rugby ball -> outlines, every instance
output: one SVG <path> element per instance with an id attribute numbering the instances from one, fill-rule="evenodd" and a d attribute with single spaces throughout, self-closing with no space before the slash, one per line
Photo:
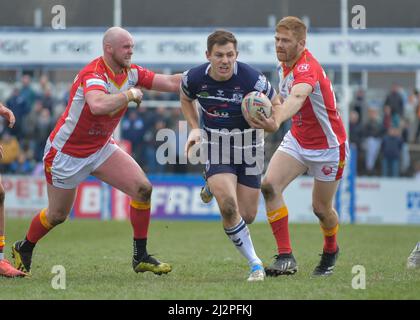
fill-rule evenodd
<path id="1" fill-rule="evenodd" d="M 271 117 L 272 111 L 272 104 L 269 98 L 264 94 L 258 91 L 252 91 L 245 96 L 242 101 L 241 106 L 242 112 L 245 118 L 249 117 L 251 118 L 255 118 L 257 114 L 257 111 L 259 111 L 268 118 Z"/>

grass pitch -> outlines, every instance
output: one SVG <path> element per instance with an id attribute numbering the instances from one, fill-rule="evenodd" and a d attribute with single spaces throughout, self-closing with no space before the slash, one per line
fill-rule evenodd
<path id="1" fill-rule="evenodd" d="M 407 257 L 420 237 L 420 226 L 387 226 L 341 225 L 338 237 L 341 253 L 333 276 L 326 278 L 313 278 L 311 274 L 319 259 L 323 241 L 319 226 L 314 224 L 291 224 L 290 231 L 294 253 L 299 265 L 299 272 L 294 276 L 270 278 L 260 283 L 247 283 L 248 268 L 245 260 L 237 251 L 224 233 L 220 222 L 202 222 L 152 221 L 149 233 L 149 253 L 156 254 L 157 258 L 172 264 L 174 270 L 168 275 L 157 276 L 150 273 L 137 274 L 132 271 L 131 264 L 132 245 L 131 236 L 132 232 L 129 222 L 73 220 L 59 226 L 38 243 L 34 254 L 31 278 L 17 279 L 0 278 L 0 300 L 5 299 L 167 299 L 186 300 L 203 299 L 207 300 L 260 299 L 420 299 L 420 270 L 407 270 L 405 266 Z M 265 264 L 271 263 L 275 250 L 275 242 L 267 223 L 254 223 L 250 228 L 256 251 Z M 7 258 L 11 259 L 10 244 L 24 236 L 30 221 L 10 218 L 7 222 L 7 246 L 5 251 Z M 66 290 L 54 290 L 51 284 L 56 274 L 51 271 L 55 265 L 63 265 L 66 272 Z M 351 272 L 354 265 L 362 265 L 366 271 L 366 289 L 352 289 L 352 278 L 357 275 Z"/>

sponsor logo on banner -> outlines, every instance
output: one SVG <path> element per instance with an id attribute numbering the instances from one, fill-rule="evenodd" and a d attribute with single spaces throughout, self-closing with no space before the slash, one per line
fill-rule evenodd
<path id="1" fill-rule="evenodd" d="M 91 218 L 100 219 L 101 217 L 102 202 L 101 193 L 101 182 L 98 180 L 94 181 L 85 181 L 79 185 L 77 194 L 73 209 L 73 214 L 71 215 L 75 218 Z"/>
<path id="2" fill-rule="evenodd" d="M 407 209 L 409 210 L 409 214 L 407 218 L 407 222 L 410 223 L 420 223 L 420 191 L 409 191 L 411 192 L 407 192 Z"/>
<path id="3" fill-rule="evenodd" d="M 46 188 L 46 182 L 44 177 L 34 177 L 18 176 L 2 175 L 2 183 L 6 194 L 5 203 L 6 212 L 8 216 L 17 216 L 21 217 L 26 216 L 31 217 L 43 208 L 47 207 L 48 203 Z"/>
<path id="4" fill-rule="evenodd" d="M 411 179 L 393 179 L 358 177 L 356 185 L 357 198 L 356 209 L 356 222 L 361 223 L 404 224 L 420 224 L 420 187 L 418 181 Z M 220 219 L 220 213 L 215 200 L 208 204 L 202 203 L 199 193 L 205 181 L 198 175 L 166 176 L 148 176 L 154 188 L 152 195 L 152 215 L 154 219 L 174 219 L 178 220 L 189 219 L 215 220 Z M 129 197 L 94 178 L 90 177 L 79 185 L 75 203 L 71 217 L 76 218 L 111 219 L 129 219 Z M 6 193 L 5 204 L 6 212 L 8 217 L 32 217 L 40 210 L 48 206 L 45 177 L 2 175 L 2 183 Z M 288 186 L 284 195 L 290 206 L 290 212 L 295 212 L 290 217 L 291 222 L 316 222 L 311 203 L 314 179 L 308 176 L 299 178 Z M 266 221 L 263 197 L 260 198 L 257 221 Z"/>

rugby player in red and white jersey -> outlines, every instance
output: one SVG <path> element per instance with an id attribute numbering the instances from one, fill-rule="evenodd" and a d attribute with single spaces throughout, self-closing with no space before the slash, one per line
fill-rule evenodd
<path id="1" fill-rule="evenodd" d="M 324 245 L 320 263 L 314 270 L 313 275 L 332 275 L 340 247 L 337 246 L 338 216 L 333 206 L 333 201 L 348 155 L 348 144 L 343 123 L 337 110 L 335 98 L 331 83 L 320 64 L 305 47 L 306 39 L 306 25 L 297 17 L 284 17 L 276 26 L 275 40 L 277 57 L 280 62 L 279 71 L 280 75 L 279 94 L 282 101 L 281 111 L 277 113 L 275 118 L 266 118 L 261 114 L 257 120 L 253 121 L 253 126 L 270 131 L 276 130 L 284 120 L 292 118 L 292 127 L 271 159 L 262 183 L 262 190 L 265 200 L 268 219 L 277 243 L 278 251 L 273 264 L 266 268 L 266 275 L 271 276 L 296 273 L 298 267 L 292 252 L 288 227 L 288 210 L 283 197 L 283 192 L 290 182 L 307 171 L 314 177 L 314 183 L 312 201 L 313 211 L 318 218 L 324 237 Z"/>
<path id="2" fill-rule="evenodd" d="M 10 262 L 6 259 L 3 252 L 5 244 L 5 211 L 4 207 L 5 195 L 5 191 L 0 179 L 0 276 L 7 277 L 22 277 L 26 276 L 26 274 L 12 266 Z M 10 128 L 14 126 L 15 121 L 15 117 L 12 111 L 5 106 L 0 102 L 0 116 L 6 119 Z M 3 156 L 3 149 L 0 144 L 0 160 Z"/>
<path id="3" fill-rule="evenodd" d="M 38 241 L 53 228 L 66 220 L 74 203 L 77 185 L 90 175 L 94 176 L 127 194 L 131 197 L 130 208 L 130 219 L 134 234 L 133 268 L 135 272 L 151 271 L 156 274 L 168 273 L 172 270 L 169 264 L 161 262 L 149 255 L 146 249 L 147 236 L 150 218 L 150 204 L 152 185 L 141 168 L 131 156 L 117 146 L 112 137 L 113 132 L 127 109 L 128 102 L 133 101 L 140 105 L 143 95 L 140 87 L 153 90 L 172 92 L 179 92 L 181 74 L 171 75 L 156 74 L 151 71 L 131 63 L 134 44 L 131 34 L 122 28 L 112 27 L 106 31 L 103 37 L 103 56 L 94 60 L 79 72 L 74 81 L 70 94 L 70 99 L 66 109 L 47 140 L 44 156 L 44 165 L 49 203 L 47 207 L 34 217 L 24 240 L 15 242 L 12 248 L 16 267 L 25 272 L 30 272 L 33 249 Z"/>

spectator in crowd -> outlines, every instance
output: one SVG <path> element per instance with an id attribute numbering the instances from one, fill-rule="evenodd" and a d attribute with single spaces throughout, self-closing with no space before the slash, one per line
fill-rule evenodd
<path id="1" fill-rule="evenodd" d="M 133 158 L 140 164 L 140 153 L 141 151 L 140 146 L 140 142 L 144 135 L 146 127 L 144 121 L 140 116 L 140 114 L 137 109 L 131 109 L 127 114 L 121 122 L 122 138 L 129 141 L 131 143 L 132 151 Z"/>
<path id="2" fill-rule="evenodd" d="M 365 98 L 365 91 L 361 88 L 359 88 L 356 93 L 356 95 L 353 100 L 351 106 L 351 110 L 354 110 L 358 115 L 358 122 L 361 123 L 363 122 L 363 119 L 367 109 L 367 106 Z"/>
<path id="3" fill-rule="evenodd" d="M 415 141 L 415 135 L 418 123 L 417 112 L 418 105 L 420 104 L 419 93 L 417 89 L 413 89 L 412 93 L 408 96 L 407 103 L 405 109 L 404 118 L 408 121 L 409 133 L 409 141 Z"/>
<path id="4" fill-rule="evenodd" d="M 6 104 L 9 108 L 14 114 L 17 119 L 23 119 L 30 110 L 26 101 L 20 91 L 16 86 L 12 91 L 12 95 L 7 99 Z M 23 134 L 23 128 L 21 122 L 17 121 L 14 126 L 11 130 L 11 134 L 17 137 L 17 138 L 21 138 Z"/>
<path id="5" fill-rule="evenodd" d="M 387 96 L 384 103 L 384 107 L 389 106 L 391 110 L 391 115 L 396 123 L 396 127 L 398 127 L 400 118 L 403 116 L 404 112 L 404 100 L 402 95 L 400 92 L 400 87 L 396 84 L 394 84 L 391 89 L 391 91 Z"/>
<path id="6" fill-rule="evenodd" d="M 402 141 L 401 152 L 401 158 L 400 171 L 402 175 L 407 175 L 409 169 L 411 164 L 411 160 L 409 148 L 409 129 L 410 124 L 408 120 L 402 117 L 401 122 L 401 137 Z"/>
<path id="7" fill-rule="evenodd" d="M 359 168 L 361 164 L 362 158 L 361 152 L 362 148 L 363 136 L 363 128 L 362 123 L 361 123 L 359 118 L 359 114 L 356 110 L 352 110 L 351 112 L 350 110 L 349 121 L 349 138 L 350 144 L 351 144 L 355 146 L 357 151 L 357 168 Z"/>
<path id="8" fill-rule="evenodd" d="M 144 136 L 144 142 L 143 147 L 145 155 L 145 162 L 147 169 L 150 173 L 159 174 L 164 173 L 165 169 L 165 166 L 159 163 L 156 157 L 156 151 L 159 146 L 162 142 L 157 142 L 156 137 L 157 132 L 162 129 L 167 128 L 167 124 L 163 118 L 157 118 L 157 121 L 151 126 L 149 130 L 147 130 Z"/>
<path id="9" fill-rule="evenodd" d="M 350 113 L 349 122 L 350 120 L 349 126 L 350 138 L 350 142 L 356 145 L 357 149 L 360 149 L 362 144 L 363 134 L 363 129 L 362 125 L 360 121 L 359 114 L 356 110 L 351 110 Z"/>
<path id="10" fill-rule="evenodd" d="M 387 130 L 392 127 L 395 126 L 395 122 L 393 126 L 393 120 L 391 108 L 389 105 L 385 105 L 384 107 L 383 114 L 383 126 L 385 130 Z"/>
<path id="11" fill-rule="evenodd" d="M 30 75 L 24 74 L 21 79 L 22 88 L 21 86 L 20 94 L 25 101 L 27 105 L 30 111 L 34 103 L 37 98 L 37 94 L 36 93 L 32 87 L 31 82 L 32 80 Z"/>
<path id="12" fill-rule="evenodd" d="M 368 108 L 368 119 L 363 129 L 363 134 L 364 140 L 363 142 L 365 154 L 365 165 L 366 171 L 368 175 L 373 175 L 377 158 L 379 154 L 381 146 L 384 130 L 383 126 L 380 121 L 377 108 Z"/>
<path id="13" fill-rule="evenodd" d="M 39 114 L 36 121 L 34 131 L 35 137 L 35 150 L 34 152 L 36 161 L 40 162 L 42 160 L 44 152 L 45 143 L 50 133 L 54 129 L 54 124 L 49 109 L 43 108 Z"/>
<path id="14" fill-rule="evenodd" d="M 17 158 L 14 162 L 11 163 L 10 168 L 10 172 L 13 174 L 17 174 L 24 175 L 31 174 L 34 168 L 34 166 L 32 162 L 27 158 L 26 153 L 22 152 L 20 152 Z"/>
<path id="15" fill-rule="evenodd" d="M 40 76 L 39 81 L 40 88 L 41 94 L 43 91 L 44 93 L 46 89 L 50 89 L 51 88 L 51 84 L 49 80 L 48 75 L 44 73 Z"/>
<path id="16" fill-rule="evenodd" d="M 399 128 L 392 127 L 388 129 L 387 134 L 383 137 L 382 146 L 382 152 L 383 156 L 382 161 L 382 176 L 386 176 L 397 177 L 399 176 L 401 151 L 403 143 L 401 136 L 401 132 Z"/>
<path id="17" fill-rule="evenodd" d="M 20 151 L 20 146 L 18 141 L 16 137 L 11 135 L 10 130 L 6 129 L 3 133 L 3 134 L 0 140 L 0 145 L 2 145 L 3 151 L 3 157 L 0 161 L 2 172 L 9 172 L 10 170 L 10 165 L 18 158 Z"/>
<path id="18" fill-rule="evenodd" d="M 44 108 L 47 108 L 50 112 L 51 116 L 53 114 L 55 102 L 53 97 L 52 95 L 51 88 L 46 87 L 42 93 L 40 98 Z"/>
<path id="19" fill-rule="evenodd" d="M 171 121 L 168 123 L 168 127 L 174 131 L 176 136 L 176 143 L 173 144 L 173 148 L 175 148 L 176 159 L 176 163 L 173 168 L 173 171 L 176 173 L 182 174 L 187 172 L 187 164 L 181 163 L 184 158 L 184 147 L 186 144 L 188 135 L 188 131 L 187 124 L 182 114 L 181 108 L 172 108 L 171 113 Z M 180 121 L 184 121 L 182 122 L 186 125 L 180 125 Z"/>

